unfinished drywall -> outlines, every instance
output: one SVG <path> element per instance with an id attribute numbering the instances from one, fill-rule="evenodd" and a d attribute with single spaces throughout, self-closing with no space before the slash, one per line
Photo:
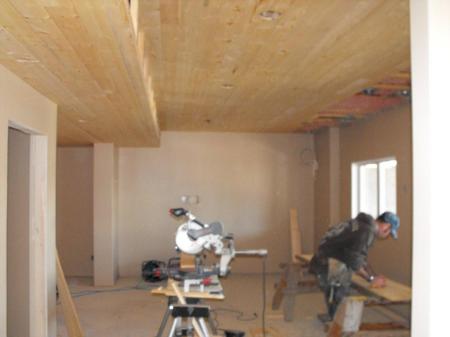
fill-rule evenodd
<path id="1" fill-rule="evenodd" d="M 8 179 L 7 202 L 7 332 L 8 336 L 30 336 L 30 211 L 30 135 L 24 133 L 18 130 L 10 128 L 8 132 Z"/>
<path id="2" fill-rule="evenodd" d="M 85 147 L 59 147 L 57 151 L 56 182 L 56 196 L 58 201 L 56 205 L 56 235 L 57 245 L 62 265 L 66 276 L 93 276 L 93 262 L 91 257 L 93 256 L 93 147 Z"/>
<path id="3" fill-rule="evenodd" d="M 34 135 L 45 135 L 47 147 L 46 155 L 47 187 L 46 191 L 40 191 L 41 194 L 47 192 L 47 200 L 45 211 L 45 232 L 33 233 L 32 239 L 45 234 L 46 252 L 46 261 L 40 268 L 46 289 L 40 289 L 39 293 L 32 294 L 31 327 L 36 327 L 33 331 L 33 336 L 44 337 L 52 337 L 56 335 L 55 307 L 56 302 L 55 295 L 56 284 L 55 273 L 55 257 L 54 253 L 55 241 L 55 168 L 56 146 L 56 105 L 30 87 L 13 74 L 0 65 L 0 186 L 3 186 L 0 190 L 0 337 L 6 337 L 6 298 L 7 285 L 6 258 L 7 182 L 7 164 L 8 125 L 12 124 L 26 130 Z M 45 304 L 39 302 L 39 297 L 44 297 Z"/>
<path id="4" fill-rule="evenodd" d="M 352 162 L 389 157 L 394 156 L 397 160 L 397 212 L 401 220 L 398 240 L 387 240 L 383 242 L 376 242 L 370 251 L 369 260 L 376 271 L 396 280 L 407 284 L 411 284 L 412 240 L 412 175 L 411 114 L 410 105 L 405 105 L 395 109 L 379 113 L 368 119 L 354 123 L 350 126 L 341 128 L 340 133 L 341 183 L 341 218 L 345 219 L 351 217 L 351 166 Z"/>
<path id="5" fill-rule="evenodd" d="M 269 248 L 268 271 L 279 271 L 278 264 L 289 260 L 289 208 L 298 207 L 299 221 L 302 231 L 304 249 L 310 251 L 313 245 L 313 168 L 301 160 L 301 152 L 307 148 L 313 154 L 313 140 L 311 135 L 287 134 L 192 133 L 174 132 L 163 132 L 161 147 L 156 149 L 120 148 L 119 153 L 119 272 L 121 276 L 139 275 L 141 261 L 152 259 L 166 260 L 174 254 L 174 237 L 178 222 L 167 213 L 169 208 L 180 206 L 188 208 L 205 222 L 222 221 L 226 230 L 235 234 L 237 249 Z M 259 258 L 237 258 L 232 264 L 234 272 L 254 272 L 262 270 Z M 199 204 L 181 204 L 181 195 L 199 196 Z"/>

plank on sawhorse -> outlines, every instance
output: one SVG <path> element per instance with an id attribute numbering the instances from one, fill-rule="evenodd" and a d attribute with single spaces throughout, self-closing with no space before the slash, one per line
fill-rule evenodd
<path id="1" fill-rule="evenodd" d="M 57 282 L 60 298 L 63 311 L 64 319 L 67 331 L 69 337 L 84 337 L 84 334 L 82 330 L 77 312 L 71 295 L 70 290 L 67 284 L 57 250 L 56 253 Z"/>

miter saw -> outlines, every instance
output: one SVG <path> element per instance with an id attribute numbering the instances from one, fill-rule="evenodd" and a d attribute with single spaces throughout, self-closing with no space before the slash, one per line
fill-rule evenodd
<path id="1" fill-rule="evenodd" d="M 225 234 L 223 226 L 220 222 L 213 222 L 209 224 L 200 222 L 194 215 L 184 208 L 175 208 L 168 211 L 177 218 L 186 217 L 187 221 L 181 224 L 177 230 L 175 240 L 177 249 L 185 254 L 196 255 L 200 254 L 205 250 L 212 251 L 215 255 L 220 256 L 220 261 L 218 266 L 218 272 L 219 276 L 226 276 L 230 269 L 229 265 L 233 258 L 238 255 L 257 256 L 266 256 L 268 252 L 266 249 L 250 250 L 235 250 L 234 245 L 234 238 L 232 234 Z"/>
<path id="2" fill-rule="evenodd" d="M 190 270 L 183 270 L 179 257 L 170 259 L 167 265 L 156 268 L 152 267 L 147 273 L 151 275 L 166 275 L 172 278 L 182 280 L 188 285 L 198 282 L 198 286 L 207 278 L 213 275 L 222 276 L 226 276 L 230 270 L 230 263 L 235 256 L 256 256 L 265 257 L 268 253 L 266 249 L 250 250 L 236 250 L 234 246 L 234 239 L 232 234 L 225 234 L 223 225 L 219 222 L 205 223 L 200 221 L 190 212 L 183 208 L 173 208 L 168 211 L 174 217 L 187 219 L 178 228 L 175 236 L 176 250 L 182 253 L 195 257 L 195 266 Z M 220 258 L 219 263 L 212 265 L 205 265 L 203 262 L 203 255 L 206 251 L 210 251 Z"/>

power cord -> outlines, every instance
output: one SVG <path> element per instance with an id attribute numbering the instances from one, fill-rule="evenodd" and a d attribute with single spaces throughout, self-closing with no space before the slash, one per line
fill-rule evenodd
<path id="1" fill-rule="evenodd" d="M 236 320 L 243 321 L 252 321 L 258 319 L 258 313 L 253 313 L 252 317 L 243 317 L 245 316 L 244 312 L 238 310 L 227 308 L 216 308 L 211 310 L 211 315 L 212 313 L 211 319 L 213 325 L 217 331 L 222 331 L 226 330 L 219 327 L 218 312 L 228 312 L 237 314 Z M 262 337 L 266 337 L 266 322 L 265 318 L 266 310 L 266 274 L 267 276 L 266 269 L 266 256 L 263 256 L 262 259 L 262 309 L 261 315 L 262 333 Z"/>
<path id="2" fill-rule="evenodd" d="M 220 328 L 220 324 L 218 318 L 218 316 L 219 312 L 223 312 L 232 313 L 236 314 L 235 320 L 247 322 L 256 320 L 258 318 L 258 314 L 256 313 L 252 313 L 254 314 L 246 316 L 246 315 L 243 311 L 235 310 L 235 309 L 219 307 L 220 308 L 211 309 L 210 311 L 211 315 L 210 317 L 212 324 L 217 331 L 224 331 L 227 329 Z"/>
<path id="3" fill-rule="evenodd" d="M 160 286 L 158 284 L 152 285 L 148 285 L 142 280 L 135 285 L 136 286 L 118 288 L 110 289 L 87 290 L 75 292 L 71 292 L 72 297 L 75 298 L 86 296 L 90 296 L 103 293 L 110 293 L 127 291 L 138 290 L 149 290 L 158 286 Z M 59 300 L 58 303 L 59 305 Z"/>
<path id="4" fill-rule="evenodd" d="M 263 256 L 262 259 L 262 318 L 261 316 L 262 322 L 262 337 L 266 337 L 266 328 L 265 330 L 266 324 L 265 320 L 266 306 L 266 260 L 267 256 Z"/>

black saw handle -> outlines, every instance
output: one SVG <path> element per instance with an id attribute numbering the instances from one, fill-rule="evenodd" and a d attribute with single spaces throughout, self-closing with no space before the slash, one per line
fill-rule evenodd
<path id="1" fill-rule="evenodd" d="M 181 217 L 187 215 L 188 211 L 186 209 L 182 208 L 173 208 L 169 210 L 169 212 L 170 214 L 176 217 Z"/>
<path id="2" fill-rule="evenodd" d="M 183 208 L 173 208 L 169 210 L 169 212 L 170 214 L 178 218 L 188 215 L 190 212 L 187 210 Z M 206 227 L 204 226 L 206 225 L 196 219 L 192 220 L 192 221 L 196 223 L 202 227 Z"/>

